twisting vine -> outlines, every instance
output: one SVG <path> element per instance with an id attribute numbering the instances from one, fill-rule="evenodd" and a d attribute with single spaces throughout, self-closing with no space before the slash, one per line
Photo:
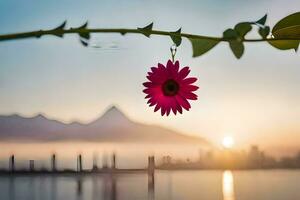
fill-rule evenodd
<path id="1" fill-rule="evenodd" d="M 231 49 L 236 58 L 240 59 L 244 52 L 244 42 L 267 42 L 274 47 L 281 50 L 293 49 L 297 52 L 300 40 L 300 12 L 297 12 L 282 19 L 275 25 L 271 31 L 269 26 L 265 25 L 267 17 L 267 14 L 260 19 L 254 22 L 243 22 L 239 23 L 233 28 L 228 29 L 223 32 L 223 37 L 215 37 L 192 34 L 182 33 L 180 29 L 173 32 L 157 30 L 153 30 L 153 23 L 141 28 L 132 29 L 120 28 L 98 29 L 88 28 L 88 22 L 79 27 L 73 28 L 66 28 L 66 21 L 56 28 L 48 30 L 41 30 L 28 32 L 8 34 L 0 35 L 0 41 L 12 40 L 30 38 L 39 38 L 45 35 L 53 35 L 58 37 L 62 37 L 67 34 L 78 34 L 80 38 L 80 42 L 85 46 L 88 46 L 91 33 L 119 33 L 123 35 L 128 34 L 142 34 L 149 38 L 152 35 L 156 35 L 169 36 L 177 47 L 180 45 L 183 37 L 189 39 L 192 44 L 193 50 L 193 58 L 204 54 L 221 42 L 228 42 Z M 253 39 L 246 39 L 245 36 L 251 31 L 253 27 L 258 27 L 258 32 L 261 38 Z"/>

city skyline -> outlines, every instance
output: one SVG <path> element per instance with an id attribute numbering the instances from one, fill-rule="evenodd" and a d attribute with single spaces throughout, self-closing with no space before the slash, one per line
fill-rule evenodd
<path id="1" fill-rule="evenodd" d="M 76 158 L 71 162 L 76 164 L 72 166 L 65 165 L 64 161 L 61 157 L 62 155 L 56 153 L 46 156 L 42 159 L 35 159 L 28 157 L 21 157 L 16 154 L 11 154 L 5 159 L 0 160 L 0 173 L 10 173 L 14 172 L 22 174 L 35 172 L 40 173 L 76 173 L 81 172 L 96 173 L 119 172 L 129 172 L 128 170 L 146 171 L 147 167 L 149 171 L 149 159 L 151 156 L 153 169 L 164 170 L 242 170 L 265 169 L 300 169 L 300 151 L 293 155 L 276 158 L 267 154 L 256 145 L 253 145 L 246 150 L 220 149 L 213 149 L 207 150 L 199 149 L 198 156 L 190 157 L 189 153 L 182 157 L 175 155 L 171 156 L 165 153 L 156 153 L 156 155 L 148 155 L 148 163 L 143 161 L 143 164 L 132 165 L 129 167 L 123 164 L 131 154 L 121 156 L 113 151 L 107 154 L 107 153 L 94 152 L 91 158 L 90 156 L 85 157 L 87 154 L 80 153 L 73 157 Z M 132 163 L 138 163 L 137 160 L 141 159 L 145 161 L 145 159 L 141 157 L 135 157 Z M 57 157 L 61 159 L 58 161 Z M 70 158 L 68 158 L 70 163 Z"/>

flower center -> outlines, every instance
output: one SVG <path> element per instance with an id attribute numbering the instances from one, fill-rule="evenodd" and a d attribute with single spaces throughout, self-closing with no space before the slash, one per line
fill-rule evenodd
<path id="1" fill-rule="evenodd" d="M 162 89 L 165 96 L 174 96 L 178 93 L 179 89 L 179 85 L 176 81 L 172 79 L 169 79 L 165 81 L 162 86 Z"/>

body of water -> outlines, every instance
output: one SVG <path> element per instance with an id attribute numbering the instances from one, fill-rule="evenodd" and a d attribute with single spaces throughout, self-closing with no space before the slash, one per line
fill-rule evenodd
<path id="1" fill-rule="evenodd" d="M 242 171 L 163 171 L 157 170 L 155 176 L 154 186 L 149 182 L 147 174 L 123 174 L 111 176 L 102 174 L 97 175 L 77 176 L 79 177 L 69 176 L 46 175 L 44 176 L 0 176 L 0 200 L 74 200 L 78 199 L 87 200 L 169 200 L 245 200 L 300 200 L 300 170 L 264 170 Z"/>

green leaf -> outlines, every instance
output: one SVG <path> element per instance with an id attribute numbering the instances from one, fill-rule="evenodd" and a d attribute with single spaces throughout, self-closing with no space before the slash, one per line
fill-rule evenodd
<path id="1" fill-rule="evenodd" d="M 79 35 L 81 38 L 84 38 L 88 40 L 89 38 L 90 40 L 90 34 L 87 30 L 86 27 L 87 29 L 88 23 L 87 21 L 86 23 L 76 29 L 80 30 Z"/>
<path id="2" fill-rule="evenodd" d="M 295 26 L 284 28 L 272 33 L 272 35 L 276 38 L 288 38 L 300 40 L 300 24 L 299 26 Z"/>
<path id="3" fill-rule="evenodd" d="M 292 14 L 280 20 L 273 28 L 272 32 L 275 37 L 274 33 L 275 34 L 282 29 L 288 28 L 290 27 L 299 28 L 300 24 L 300 12 L 298 12 L 293 14 Z M 299 31 L 298 34 L 300 34 Z"/>
<path id="4" fill-rule="evenodd" d="M 299 41 L 283 40 L 269 40 L 268 43 L 272 46 L 278 49 L 283 50 L 295 49 L 296 52 L 298 49 L 300 39 Z"/>
<path id="5" fill-rule="evenodd" d="M 64 28 L 65 28 L 67 21 L 65 20 L 62 24 L 52 30 L 53 31 L 54 31 L 56 32 L 52 34 L 58 37 L 63 37 Z"/>
<path id="6" fill-rule="evenodd" d="M 244 46 L 242 42 L 236 41 L 233 41 L 229 42 L 230 47 L 233 53 L 237 59 L 241 58 L 244 52 Z"/>
<path id="7" fill-rule="evenodd" d="M 190 42 L 191 40 L 193 51 L 193 57 L 197 57 L 202 55 L 209 51 L 210 50 L 214 47 L 220 42 L 218 41 L 208 39 L 194 38 L 189 38 Z"/>
<path id="8" fill-rule="evenodd" d="M 176 45 L 177 47 L 180 46 L 180 45 L 182 41 L 181 34 L 181 28 L 179 29 L 178 30 L 174 32 L 170 32 L 170 36 L 173 41 Z"/>
<path id="9" fill-rule="evenodd" d="M 138 29 L 141 33 L 147 37 L 150 37 L 153 26 L 153 22 L 148 25 L 142 28 L 138 28 Z"/>
<path id="10" fill-rule="evenodd" d="M 282 19 L 273 27 L 272 31 L 272 35 L 273 35 L 275 39 L 286 38 L 293 38 L 297 40 L 272 41 L 268 43 L 272 44 L 271 45 L 279 49 L 285 50 L 288 49 L 293 49 L 297 50 L 299 45 L 300 39 L 300 12 L 298 12 L 290 15 Z"/>
<path id="11" fill-rule="evenodd" d="M 226 39 L 233 40 L 237 40 L 239 38 L 239 34 L 238 33 L 236 30 L 230 28 L 230 29 L 225 30 L 223 33 L 224 38 Z"/>
<path id="12" fill-rule="evenodd" d="M 266 19 L 267 19 L 267 15 L 266 13 L 263 17 L 255 22 L 256 23 L 261 25 L 265 25 Z"/>
<path id="13" fill-rule="evenodd" d="M 235 56 L 235 57 L 239 59 L 243 55 L 244 51 L 244 47 L 243 43 L 240 38 L 239 35 L 236 30 L 230 29 L 228 29 L 223 32 L 223 36 L 225 39 L 229 39 L 229 45 L 232 51 Z"/>
<path id="14" fill-rule="evenodd" d="M 241 38 L 244 38 L 247 33 L 251 31 L 252 28 L 251 23 L 247 22 L 243 22 L 238 24 L 234 27 L 234 30 L 238 33 Z"/>
<path id="15" fill-rule="evenodd" d="M 259 34 L 263 37 L 262 38 L 266 39 L 265 38 L 269 35 L 270 31 L 270 27 L 269 26 L 265 26 L 263 27 L 259 27 L 259 32 L 258 30 Z"/>

